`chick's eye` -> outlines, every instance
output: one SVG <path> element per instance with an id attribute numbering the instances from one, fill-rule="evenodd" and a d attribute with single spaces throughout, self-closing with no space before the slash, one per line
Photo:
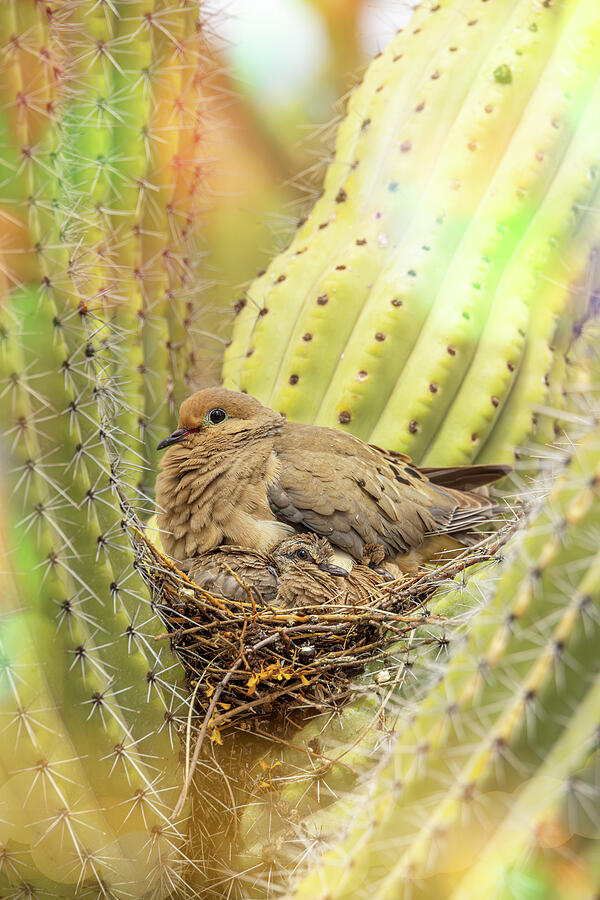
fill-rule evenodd
<path id="1" fill-rule="evenodd" d="M 206 413 L 206 419 L 211 425 L 216 425 L 224 421 L 228 417 L 226 412 L 220 408 L 215 408 Z"/>
<path id="2" fill-rule="evenodd" d="M 300 549 L 296 551 L 296 555 L 298 559 L 305 560 L 309 558 L 309 556 L 308 551 L 304 549 Z"/>

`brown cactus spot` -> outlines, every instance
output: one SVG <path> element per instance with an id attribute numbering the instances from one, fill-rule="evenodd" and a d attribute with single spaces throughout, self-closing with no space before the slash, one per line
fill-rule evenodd
<path id="1" fill-rule="evenodd" d="M 409 433 L 414 434 L 418 433 L 418 424 L 416 420 L 411 420 L 408 424 L 408 429 Z"/>
<path id="2" fill-rule="evenodd" d="M 284 274 L 282 274 L 276 279 L 275 284 L 281 283 L 281 282 L 285 281 L 287 276 Z"/>
<path id="3" fill-rule="evenodd" d="M 375 93 L 376 92 L 377 93 L 381 92 L 384 87 L 384 84 L 380 84 L 376 89 Z"/>
<path id="4" fill-rule="evenodd" d="M 322 223 L 318 225 L 319 230 L 322 230 L 328 227 L 329 223 L 329 221 Z"/>
<path id="5" fill-rule="evenodd" d="M 487 114 L 491 114 L 494 110 L 494 106 L 492 104 L 488 104 L 484 107 L 484 110 Z"/>
<path id="6" fill-rule="evenodd" d="M 400 149 L 402 153 L 404 153 L 409 152 L 412 148 L 412 142 L 408 140 L 406 140 L 401 144 Z"/>
<path id="7" fill-rule="evenodd" d="M 313 337 L 313 334 L 309 333 L 305 333 L 302 337 L 302 340 L 306 342 L 308 342 L 312 341 Z"/>
<path id="8" fill-rule="evenodd" d="M 319 295 L 317 298 L 317 304 L 323 306 L 327 304 L 329 300 L 328 294 L 326 293 Z"/>
<path id="9" fill-rule="evenodd" d="M 357 374 L 357 380 L 362 382 L 363 381 L 368 377 L 368 372 L 365 370 L 360 370 Z"/>
<path id="10" fill-rule="evenodd" d="M 510 361 L 507 362 L 507 367 L 510 372 L 514 372 L 515 370 L 515 365 Z"/>
<path id="11" fill-rule="evenodd" d="M 477 145 L 476 141 L 470 141 L 467 145 L 468 149 L 473 152 L 477 149 Z"/>
<path id="12" fill-rule="evenodd" d="M 264 268 L 261 269 L 257 271 L 257 277 L 261 277 L 266 273 L 266 269 Z"/>
<path id="13" fill-rule="evenodd" d="M 413 29 L 413 34 L 417 34 L 421 33 L 422 28 L 415 28 L 417 29 Z"/>
<path id="14" fill-rule="evenodd" d="M 403 54 L 399 54 L 393 57 L 393 62 L 399 61 L 403 56 Z"/>
<path id="15" fill-rule="evenodd" d="M 457 46 L 452 46 L 450 47 L 449 48 L 449 52 L 455 52 L 459 49 L 458 48 Z"/>
<path id="16" fill-rule="evenodd" d="M 257 315 L 260 319 L 260 317 L 264 317 L 269 312 L 269 308 L 265 307 L 263 307 L 258 311 Z"/>
<path id="17" fill-rule="evenodd" d="M 476 19 L 472 19 L 474 20 L 471 20 L 467 23 L 470 28 L 478 23 L 478 20 Z"/>
<path id="18" fill-rule="evenodd" d="M 422 102 L 415 107 L 415 111 L 417 112 L 421 112 L 425 108 L 425 104 L 426 103 Z"/>
<path id="19" fill-rule="evenodd" d="M 429 389 L 430 393 L 435 394 L 438 390 L 438 386 L 435 382 L 431 382 L 429 385 Z"/>
<path id="20" fill-rule="evenodd" d="M 391 305 L 395 307 L 401 307 L 403 304 L 403 300 L 397 297 L 396 297 L 391 300 Z"/>
<path id="21" fill-rule="evenodd" d="M 437 69 L 431 76 L 431 80 L 436 80 L 440 78 L 440 73 Z"/>
<path id="22" fill-rule="evenodd" d="M 298 220 L 295 227 L 300 228 L 307 220 L 307 216 L 303 216 L 298 219 Z"/>
<path id="23" fill-rule="evenodd" d="M 247 304 L 247 299 L 243 297 L 238 299 L 234 305 L 234 310 L 236 315 L 240 313 L 244 309 Z"/>
<path id="24" fill-rule="evenodd" d="M 341 265 L 336 266 L 336 270 L 341 271 L 342 271 L 346 269 L 346 265 L 341 264 Z"/>
<path id="25" fill-rule="evenodd" d="M 359 239 L 356 239 L 355 243 L 359 246 L 362 246 L 367 244 L 367 240 L 363 238 Z"/>
<path id="26" fill-rule="evenodd" d="M 362 132 L 366 131 L 371 123 L 371 119 L 370 118 L 366 118 L 362 121 L 361 126 L 361 130 Z"/>
<path id="27" fill-rule="evenodd" d="M 432 6 L 430 10 L 431 12 L 435 12 L 439 10 L 441 8 L 440 4 L 435 4 L 437 5 Z"/>
<path id="28" fill-rule="evenodd" d="M 386 335 L 385 334 L 381 332 L 377 332 L 375 335 L 375 340 L 379 342 L 381 342 L 385 341 L 386 337 Z"/>
<path id="29" fill-rule="evenodd" d="M 449 355 L 454 356 L 456 355 L 456 349 L 450 345 L 448 345 L 447 350 L 447 351 Z"/>
<path id="30" fill-rule="evenodd" d="M 541 151 L 537 151 L 535 155 L 538 162 L 542 162 L 544 159 L 544 155 Z"/>
<path id="31" fill-rule="evenodd" d="M 347 193 L 344 188 L 340 188 L 337 193 L 335 199 L 336 203 L 340 203 L 344 202 L 347 198 Z"/>
<path id="32" fill-rule="evenodd" d="M 291 374 L 289 378 L 289 385 L 293 385 L 297 384 L 299 380 L 299 376 L 296 374 Z"/>
<path id="33" fill-rule="evenodd" d="M 252 356 L 254 352 L 254 348 L 250 348 L 245 354 L 247 358 L 251 357 Z"/>
<path id="34" fill-rule="evenodd" d="M 478 441 L 478 435 L 474 433 L 472 434 L 471 435 L 471 442 L 474 443 Z"/>
<path id="35" fill-rule="evenodd" d="M 491 402 L 493 407 L 496 408 L 498 407 L 500 402 L 498 397 L 494 396 L 491 397 Z"/>
<path id="36" fill-rule="evenodd" d="M 341 411 L 338 415 L 338 420 L 340 424 L 348 424 L 351 420 L 351 413 L 347 411 Z"/>

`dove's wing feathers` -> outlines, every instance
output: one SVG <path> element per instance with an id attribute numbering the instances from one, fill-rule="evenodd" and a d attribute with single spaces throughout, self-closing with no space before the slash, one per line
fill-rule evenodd
<path id="1" fill-rule="evenodd" d="M 326 536 L 333 543 L 360 560 L 363 544 L 381 543 L 391 556 L 419 547 L 426 535 L 450 531 L 463 531 L 487 519 L 495 505 L 486 498 L 434 485 L 414 467 L 405 456 L 386 452 L 362 442 L 345 432 L 306 425 L 287 423 L 273 445 L 280 464 L 278 477 L 268 488 L 268 502 L 276 517 Z"/>

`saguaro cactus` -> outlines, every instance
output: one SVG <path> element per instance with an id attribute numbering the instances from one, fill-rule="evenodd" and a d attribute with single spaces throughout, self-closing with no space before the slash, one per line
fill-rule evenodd
<path id="1" fill-rule="evenodd" d="M 250 287 L 240 310 L 224 367 L 225 385 L 249 391 L 295 419 L 342 427 L 431 464 L 511 459 L 514 448 L 534 430 L 536 408 L 561 395 L 550 382 L 562 375 L 551 363 L 560 351 L 558 321 L 576 322 L 600 225 L 597 209 L 599 145 L 595 124 L 600 100 L 600 12 L 593 0 L 493 2 L 478 0 L 425 0 L 407 26 L 370 67 L 360 88 L 352 96 L 325 182 L 323 194 L 289 246 Z"/>
<path id="2" fill-rule="evenodd" d="M 173 727 L 179 699 L 177 663 L 153 637 L 158 629 L 131 561 L 114 487 L 120 487 L 142 504 L 152 481 L 153 447 L 184 387 L 184 374 L 190 367 L 189 323 L 196 218 L 202 206 L 202 39 L 196 2 L 4 2 L 0 9 L 0 216 L 4 233 L 0 244 L 3 450 L 11 476 L 2 490 L 9 531 L 4 559 L 12 574 L 2 629 L 0 705 L 4 729 L 0 752 L 0 892 L 4 896 L 78 896 L 87 889 L 108 897 L 167 896 L 180 882 L 185 827 L 169 818 L 179 790 L 178 739 Z"/>

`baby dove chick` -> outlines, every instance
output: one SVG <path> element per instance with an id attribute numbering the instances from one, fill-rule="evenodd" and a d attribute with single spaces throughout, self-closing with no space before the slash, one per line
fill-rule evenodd
<path id="1" fill-rule="evenodd" d="M 373 598 L 385 583 L 381 575 L 367 566 L 356 563 L 349 572 L 333 563 L 333 548 L 327 539 L 313 534 L 301 534 L 284 540 L 271 552 L 278 577 L 278 591 L 273 606 L 288 609 L 309 606 L 321 606 L 327 603 L 350 605 L 365 603 Z"/>
<path id="2" fill-rule="evenodd" d="M 310 531 L 327 537 L 333 546 L 360 562 L 365 545 L 375 543 L 383 546 L 386 568 L 397 566 L 402 571 L 409 570 L 438 551 L 459 547 L 472 538 L 473 528 L 494 517 L 500 511 L 495 501 L 472 491 L 510 472 L 507 466 L 475 466 L 429 469 L 418 469 L 406 455 L 382 450 L 340 430 L 290 422 L 249 395 L 212 387 L 198 392 L 182 402 L 178 428 L 157 446 L 167 450 L 156 483 L 159 526 L 165 551 L 177 560 L 198 556 L 209 548 L 225 543 L 244 546 L 265 553 L 292 533 Z"/>
<path id="3" fill-rule="evenodd" d="M 192 560 L 187 561 L 183 566 L 189 577 L 201 588 L 215 596 L 219 596 L 234 600 L 249 600 L 249 592 L 252 592 L 255 602 L 268 604 L 274 601 L 277 594 L 278 582 L 277 575 L 272 558 L 256 551 L 241 547 L 226 545 L 222 545 L 211 550 Z"/>
<path id="4" fill-rule="evenodd" d="M 238 547 L 224 545 L 214 548 L 196 559 L 188 561 L 183 567 L 194 582 L 213 595 L 235 600 L 248 600 L 250 589 L 256 601 L 285 608 L 324 604 L 333 601 L 346 604 L 364 603 L 375 595 L 377 591 L 391 577 L 381 569 L 368 568 L 383 557 L 383 549 L 375 545 L 365 549 L 365 564 L 355 564 L 349 572 L 335 564 L 332 545 L 326 539 L 313 534 L 301 534 L 285 539 L 268 555 Z"/>

